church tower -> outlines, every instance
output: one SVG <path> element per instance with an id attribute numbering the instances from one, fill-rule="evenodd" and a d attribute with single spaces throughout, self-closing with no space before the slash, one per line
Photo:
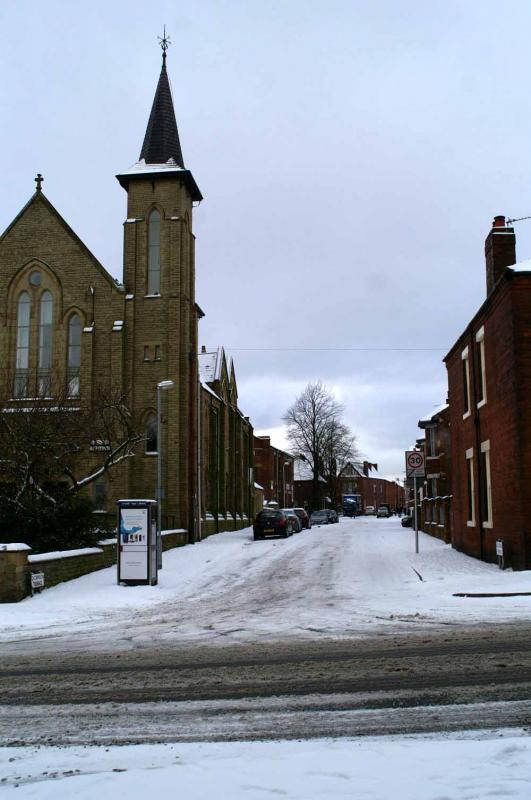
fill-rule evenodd
<path id="1" fill-rule="evenodd" d="M 116 177 L 127 193 L 127 218 L 124 223 L 125 349 L 126 389 L 132 398 L 132 406 L 136 417 L 141 419 L 146 431 L 145 451 L 130 461 L 129 492 L 132 497 L 156 496 L 157 452 L 162 445 L 162 493 L 163 528 L 187 528 L 193 541 L 197 511 L 197 324 L 201 312 L 195 302 L 195 279 L 193 219 L 193 205 L 203 199 L 192 174 L 184 164 L 166 64 L 166 51 L 170 40 L 162 38 L 162 67 L 138 163 Z M 161 392 L 162 406 L 161 443 L 156 440 L 157 383 L 167 380 L 174 381 L 174 390 Z"/>

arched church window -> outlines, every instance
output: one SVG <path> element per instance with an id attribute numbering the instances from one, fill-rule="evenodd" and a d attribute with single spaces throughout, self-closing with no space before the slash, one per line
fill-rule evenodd
<path id="1" fill-rule="evenodd" d="M 42 295 L 40 301 L 39 332 L 38 378 L 38 392 L 39 396 L 44 397 L 50 396 L 51 390 L 51 374 L 53 342 L 53 300 L 52 295 L 49 291 L 45 291 Z"/>
<path id="2" fill-rule="evenodd" d="M 81 341 L 82 323 L 79 314 L 75 313 L 70 318 L 68 325 L 68 351 L 67 374 L 67 392 L 69 397 L 77 397 L 80 393 L 80 375 L 81 353 Z"/>
<path id="3" fill-rule="evenodd" d="M 31 303 L 30 297 L 27 292 L 23 292 L 19 297 L 17 309 L 17 328 L 16 351 L 16 360 L 14 390 L 14 396 L 18 398 L 28 397 L 29 358 Z"/>
<path id="4" fill-rule="evenodd" d="M 146 437 L 146 444 L 145 453 L 158 453 L 157 424 L 157 418 L 154 413 L 150 413 L 146 419 L 145 435 Z"/>
<path id="5" fill-rule="evenodd" d="M 149 216 L 148 227 L 148 272 L 147 293 L 151 295 L 160 293 L 160 214 L 155 208 Z"/>

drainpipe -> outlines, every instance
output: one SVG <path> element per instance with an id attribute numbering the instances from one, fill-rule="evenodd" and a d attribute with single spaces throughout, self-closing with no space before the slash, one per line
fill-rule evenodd
<path id="1" fill-rule="evenodd" d="M 198 540 L 201 541 L 202 537 L 202 430 L 201 407 L 201 384 L 198 370 L 197 391 L 197 476 L 197 486 L 198 508 L 198 520 L 197 524 Z"/>

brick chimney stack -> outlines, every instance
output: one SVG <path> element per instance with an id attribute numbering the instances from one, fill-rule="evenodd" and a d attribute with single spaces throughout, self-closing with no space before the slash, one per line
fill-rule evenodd
<path id="1" fill-rule="evenodd" d="M 503 273 L 506 267 L 511 266 L 516 263 L 516 243 L 515 239 L 514 228 L 506 226 L 506 221 L 504 216 L 496 216 L 493 221 L 492 228 L 485 241 L 486 274 L 487 292 L 488 296 Z"/>

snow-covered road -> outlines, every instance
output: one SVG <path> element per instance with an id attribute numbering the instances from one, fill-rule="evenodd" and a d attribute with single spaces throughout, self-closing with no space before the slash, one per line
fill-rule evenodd
<path id="1" fill-rule="evenodd" d="M 401 527 L 399 519 L 342 519 L 338 525 L 316 527 L 285 540 L 253 541 L 251 529 L 211 537 L 201 543 L 165 553 L 158 587 L 117 587 L 114 567 L 60 585 L 19 603 L 0 606 L 0 639 L 5 653 L 39 641 L 39 650 L 61 647 L 76 649 L 127 649 L 155 642 L 161 645 L 178 642 L 199 644 L 278 641 L 322 637 L 364 637 L 380 631 L 392 632 L 443 626 L 531 619 L 531 597 L 483 598 L 461 598 L 453 596 L 456 592 L 513 592 L 531 590 L 531 572 L 505 572 L 452 550 L 450 546 L 420 533 L 420 555 L 414 553 L 414 532 Z"/>

